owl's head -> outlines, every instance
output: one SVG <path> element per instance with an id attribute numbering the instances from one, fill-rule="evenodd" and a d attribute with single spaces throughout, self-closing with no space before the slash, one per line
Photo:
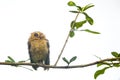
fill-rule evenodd
<path id="1" fill-rule="evenodd" d="M 41 39 L 46 39 L 45 35 L 41 32 L 37 31 L 33 32 L 32 31 L 30 38 L 30 39 L 35 40 L 33 39 L 38 39 L 43 40 Z"/>

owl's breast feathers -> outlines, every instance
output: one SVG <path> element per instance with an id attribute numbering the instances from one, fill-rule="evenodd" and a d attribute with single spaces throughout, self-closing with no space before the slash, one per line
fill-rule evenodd
<path id="1" fill-rule="evenodd" d="M 49 48 L 48 48 L 46 40 L 32 40 L 30 44 L 31 48 L 30 46 L 30 51 L 32 58 L 33 62 L 38 62 L 46 59 L 47 54 L 49 54 L 48 51 L 49 53 Z"/>

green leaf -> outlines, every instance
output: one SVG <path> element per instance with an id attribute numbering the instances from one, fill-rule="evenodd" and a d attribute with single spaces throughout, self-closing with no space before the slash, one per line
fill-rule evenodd
<path id="1" fill-rule="evenodd" d="M 94 22 L 92 18 L 88 16 L 87 15 L 86 20 L 90 23 L 88 24 L 93 25 Z"/>
<path id="2" fill-rule="evenodd" d="M 72 62 L 76 60 L 77 56 L 75 56 L 71 58 L 69 62 L 71 63 Z"/>
<path id="3" fill-rule="evenodd" d="M 24 63 L 30 60 L 31 59 L 26 59 L 28 60 L 23 60 L 17 62 L 19 63 Z"/>
<path id="4" fill-rule="evenodd" d="M 104 64 L 102 63 L 98 63 L 97 66 L 98 67 Z"/>
<path id="5" fill-rule="evenodd" d="M 94 5 L 93 4 L 89 4 L 84 7 L 82 7 L 82 11 L 84 11 L 92 7 L 94 7 Z"/>
<path id="6" fill-rule="evenodd" d="M 8 58 L 11 62 L 15 63 L 15 61 L 12 57 L 8 56 Z"/>
<path id="7" fill-rule="evenodd" d="M 9 60 L 5 60 L 5 62 L 12 62 Z"/>
<path id="8" fill-rule="evenodd" d="M 94 79 L 95 79 L 99 76 L 103 74 L 104 74 L 105 70 L 109 68 L 110 67 L 104 67 L 103 69 L 99 70 L 96 71 L 94 75 Z"/>
<path id="9" fill-rule="evenodd" d="M 82 9 L 80 6 L 76 6 L 81 13 Z"/>
<path id="10" fill-rule="evenodd" d="M 64 62 L 66 62 L 69 66 L 69 61 L 64 57 L 62 58 Z"/>
<path id="11" fill-rule="evenodd" d="M 114 57 L 118 57 L 119 55 L 119 53 L 115 52 L 111 52 L 111 53 Z"/>
<path id="12" fill-rule="evenodd" d="M 95 57 L 101 60 L 102 60 L 101 57 L 100 57 L 96 55 L 94 55 Z"/>
<path id="13" fill-rule="evenodd" d="M 76 5 L 73 1 L 69 1 L 68 4 L 68 6 L 76 6 Z"/>
<path id="14" fill-rule="evenodd" d="M 70 25 L 73 30 L 75 27 L 75 21 L 73 20 Z"/>
<path id="15" fill-rule="evenodd" d="M 74 37 L 75 34 L 74 31 L 70 31 L 70 34 L 69 35 L 71 38 Z"/>
<path id="16" fill-rule="evenodd" d="M 103 63 L 99 63 L 98 62 L 97 67 L 104 65 L 111 67 L 111 64 L 106 62 L 101 62 Z"/>
<path id="17" fill-rule="evenodd" d="M 90 25 L 93 25 L 94 21 L 89 15 L 88 17 L 88 14 L 84 12 L 82 13 L 85 15 L 86 19 Z"/>
<path id="18" fill-rule="evenodd" d="M 118 57 L 120 57 L 120 53 L 119 52 Z"/>
<path id="19" fill-rule="evenodd" d="M 86 21 L 87 20 L 82 20 L 84 21 L 77 22 L 76 21 L 75 26 L 77 29 L 83 26 L 84 23 L 85 25 Z"/>
<path id="20" fill-rule="evenodd" d="M 17 63 L 25 63 L 25 61 L 20 61 Z"/>
<path id="21" fill-rule="evenodd" d="M 70 11 L 69 12 L 75 13 L 79 13 L 81 12 L 75 11 Z"/>
<path id="22" fill-rule="evenodd" d="M 87 29 L 83 30 L 80 31 L 83 31 L 95 34 L 101 34 L 98 32 Z"/>
<path id="23" fill-rule="evenodd" d="M 120 67 L 120 63 L 113 63 L 113 66 L 116 67 Z"/>

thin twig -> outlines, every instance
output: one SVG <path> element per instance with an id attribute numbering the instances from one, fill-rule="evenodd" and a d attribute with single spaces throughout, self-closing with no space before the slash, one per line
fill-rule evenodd
<path id="1" fill-rule="evenodd" d="M 63 52 L 65 48 L 69 38 L 69 34 L 72 29 L 73 28 L 71 28 L 68 34 L 64 44 L 62 49 L 61 50 L 60 54 L 59 54 L 58 58 L 55 63 L 54 66 L 56 66 Z M 80 13 L 77 13 L 76 17 L 75 18 L 74 22 L 72 26 L 73 27 Z"/>
<path id="2" fill-rule="evenodd" d="M 85 64 L 79 65 L 63 66 L 59 66 L 49 65 L 45 65 L 37 63 L 16 63 L 4 62 L 0 62 L 0 65 L 9 65 L 13 66 L 24 65 L 30 66 L 35 65 L 42 67 L 53 68 L 65 69 L 68 68 L 66 69 L 71 68 L 81 68 L 90 66 L 95 65 L 99 63 L 103 63 L 103 65 L 105 61 L 119 61 L 120 57 L 116 58 L 109 58 L 97 61 Z M 120 64 L 119 62 L 116 64 Z M 114 63 L 110 63 L 108 64 L 112 64 Z"/>
<path id="3" fill-rule="evenodd" d="M 53 65 L 56 66 L 64 50 L 69 38 L 69 33 L 65 41 L 65 42 L 61 51 L 55 64 Z"/>

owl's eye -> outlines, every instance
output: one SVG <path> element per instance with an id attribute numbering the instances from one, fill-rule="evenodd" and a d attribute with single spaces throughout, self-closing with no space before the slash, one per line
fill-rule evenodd
<path id="1" fill-rule="evenodd" d="M 35 33 L 34 36 L 37 37 L 38 37 L 38 33 Z"/>

